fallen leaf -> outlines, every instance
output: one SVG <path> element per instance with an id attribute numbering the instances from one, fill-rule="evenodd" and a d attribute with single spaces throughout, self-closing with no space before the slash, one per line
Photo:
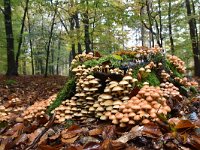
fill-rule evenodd
<path id="1" fill-rule="evenodd" d="M 18 132 L 23 130 L 24 128 L 24 124 L 22 123 L 18 123 L 16 124 L 5 133 L 5 135 L 7 135 L 15 137 L 18 135 Z"/>
<path id="2" fill-rule="evenodd" d="M 100 143 L 92 142 L 88 142 L 90 143 L 85 144 L 83 148 L 83 150 L 99 150 L 100 146 Z"/>
<path id="3" fill-rule="evenodd" d="M 119 142 L 114 141 L 107 139 L 106 140 L 105 139 L 101 145 L 100 150 L 122 150 L 126 148 L 128 146 L 126 144 Z"/>
<path id="4" fill-rule="evenodd" d="M 109 125 L 105 127 L 104 128 L 102 132 L 102 136 L 104 140 L 107 139 L 114 139 L 115 137 L 116 130 L 116 126 L 112 125 Z"/>
<path id="5" fill-rule="evenodd" d="M 113 147 L 111 143 L 111 140 L 107 139 L 105 140 L 104 140 L 100 148 L 100 150 L 113 150 Z"/>
<path id="6" fill-rule="evenodd" d="M 40 128 L 39 128 L 32 133 L 30 134 L 28 134 L 28 137 L 31 144 L 35 139 L 44 129 L 44 127 Z"/>
<path id="7" fill-rule="evenodd" d="M 157 124 L 150 123 L 145 125 L 144 126 L 142 131 L 142 135 L 149 136 L 153 138 L 156 138 L 162 136 L 162 132 L 160 130 L 159 126 L 155 125 Z"/>
<path id="8" fill-rule="evenodd" d="M 119 138 L 116 140 L 115 141 L 117 142 L 126 143 L 130 140 L 133 139 L 138 136 L 142 136 L 142 131 L 144 127 L 142 125 L 141 127 L 137 125 L 138 126 L 133 127 L 129 132 L 127 132 Z"/>
<path id="9" fill-rule="evenodd" d="M 192 135 L 191 136 L 190 135 L 187 143 L 193 146 L 194 148 L 199 149 L 200 147 L 200 136 Z"/>
<path id="10" fill-rule="evenodd" d="M 181 129 L 194 128 L 195 126 L 191 121 L 187 120 L 180 120 L 175 127 L 177 129 Z"/>
<path id="11" fill-rule="evenodd" d="M 17 137 L 14 142 L 17 146 L 18 145 L 21 143 L 25 143 L 28 138 L 27 134 L 23 133 L 25 134 L 22 134 L 18 137 Z"/>
<path id="12" fill-rule="evenodd" d="M 89 131 L 89 135 L 92 136 L 98 135 L 102 134 L 102 128 L 95 128 L 97 129 L 93 129 Z"/>
<path id="13" fill-rule="evenodd" d="M 74 143 L 78 138 L 80 136 L 78 135 L 72 138 L 67 139 L 61 138 L 61 140 L 63 143 L 70 144 Z"/>

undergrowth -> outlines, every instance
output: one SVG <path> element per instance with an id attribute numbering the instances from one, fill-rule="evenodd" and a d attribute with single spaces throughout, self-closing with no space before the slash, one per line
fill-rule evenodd
<path id="1" fill-rule="evenodd" d="M 67 83 L 65 85 L 62 90 L 58 93 L 56 100 L 51 104 L 47 110 L 47 113 L 49 113 L 53 110 L 60 105 L 61 105 L 62 101 L 67 99 L 74 95 L 76 83 L 75 84 L 75 79 L 73 78 L 69 79 L 68 79 Z"/>

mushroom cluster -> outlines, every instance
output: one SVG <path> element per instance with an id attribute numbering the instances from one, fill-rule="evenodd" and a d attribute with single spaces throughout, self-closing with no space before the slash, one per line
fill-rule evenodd
<path id="1" fill-rule="evenodd" d="M 10 112 L 9 113 L 10 110 L 5 108 L 5 106 L 0 106 L 0 122 L 8 120 L 10 117 L 9 118 Z"/>
<path id="2" fill-rule="evenodd" d="M 164 94 L 160 87 L 156 87 L 150 86 L 145 85 L 138 93 L 137 95 L 133 97 L 125 103 L 120 105 L 119 108 L 119 112 L 118 112 L 114 115 L 112 115 L 108 118 L 111 119 L 113 124 L 118 124 L 121 126 L 119 127 L 124 127 L 128 125 L 129 124 L 134 124 L 139 123 L 141 122 L 143 124 L 149 123 L 152 119 L 152 121 L 156 121 L 159 120 L 157 116 L 157 114 L 161 114 L 162 113 L 166 115 L 167 113 L 171 111 L 170 107 L 167 105 L 166 100 L 164 96 Z"/>
<path id="3" fill-rule="evenodd" d="M 100 118 L 100 120 L 106 120 L 116 113 L 118 112 L 120 105 L 127 102 L 129 99 L 129 95 L 133 86 L 136 84 L 134 83 L 138 80 L 134 78 L 128 75 L 128 76 L 123 77 L 123 78 L 120 82 L 114 81 L 112 81 L 108 82 L 104 90 L 104 93 L 100 95 L 99 95 L 98 99 L 93 106 L 94 107 L 90 107 L 91 110 L 94 110 L 97 118 Z"/>
<path id="4" fill-rule="evenodd" d="M 170 74 L 169 74 L 164 70 L 162 70 L 161 73 L 161 77 L 165 83 L 170 77 Z"/>
<path id="5" fill-rule="evenodd" d="M 94 116 L 93 113 L 89 108 L 92 107 L 95 101 L 100 94 L 101 93 L 97 92 L 101 86 L 100 82 L 99 84 L 99 79 L 91 75 L 87 75 L 87 69 L 83 69 L 84 67 L 82 64 L 82 69 L 80 69 L 80 65 L 78 71 L 79 70 L 76 74 L 76 93 L 70 100 L 68 99 L 64 101 L 63 101 L 62 105 L 61 105 L 55 109 L 57 123 L 61 123 L 64 122 L 65 119 L 69 119 L 74 118 L 83 120 L 87 117 Z M 80 75 L 78 74 L 77 76 L 77 73 L 80 73 Z M 54 112 L 53 110 L 52 114 Z"/>
<path id="6" fill-rule="evenodd" d="M 120 55 L 127 55 L 134 56 L 138 58 L 141 56 L 146 56 L 150 55 L 154 54 L 153 55 L 158 53 L 162 53 L 163 51 L 164 50 L 159 47 L 156 47 L 150 48 L 142 46 L 135 46 L 137 47 L 132 47 L 131 50 L 122 50 L 115 53 L 115 54 Z"/>
<path id="7" fill-rule="evenodd" d="M 175 66 L 180 73 L 185 73 L 186 68 L 185 68 L 184 64 L 185 65 L 184 61 L 182 61 L 179 57 L 172 55 L 167 55 L 167 58 L 169 61 L 171 63 Z"/>
<path id="8" fill-rule="evenodd" d="M 73 65 L 74 64 L 77 62 L 83 62 L 87 60 L 93 59 L 97 59 L 99 57 L 94 57 L 94 56 L 93 52 L 91 52 L 87 54 L 85 53 L 79 54 L 75 56 L 75 59 L 73 59 L 71 64 Z"/>
<path id="9" fill-rule="evenodd" d="M 31 121 L 35 118 L 39 117 L 43 117 L 48 106 L 53 103 L 53 102 L 56 98 L 56 95 L 54 95 L 52 96 L 46 100 L 40 101 L 35 102 L 35 103 L 26 109 L 22 114 L 22 118 L 26 120 Z"/>
<path id="10" fill-rule="evenodd" d="M 80 85 L 79 78 L 77 85 L 76 93 L 77 92 L 70 100 L 66 100 L 62 102 L 62 105 L 61 105 L 55 109 L 52 113 L 55 112 L 56 114 L 56 123 L 61 123 L 65 121 L 65 119 L 72 119 L 70 118 L 76 119 L 83 120 L 87 118 L 91 118 L 96 117 L 102 119 L 100 120 L 105 120 L 109 118 L 109 113 L 110 115 L 114 114 L 119 111 L 118 110 L 120 105 L 126 102 L 129 98 L 128 96 L 134 84 L 137 80 L 130 76 L 129 75 L 124 77 L 121 82 L 107 80 L 108 83 L 107 83 L 103 93 L 101 95 L 98 91 L 97 93 L 99 87 L 101 86 L 98 79 L 91 75 L 87 75 L 83 81 Z"/>
<path id="11" fill-rule="evenodd" d="M 164 83 L 161 83 L 160 86 L 162 88 L 160 88 L 163 92 L 163 96 L 167 97 L 166 98 L 178 96 L 181 97 L 183 96 L 181 95 L 178 88 L 171 83 L 167 82 Z"/>
<path id="12" fill-rule="evenodd" d="M 183 85 L 187 87 L 191 86 L 198 87 L 198 83 L 194 81 L 188 81 L 188 79 L 186 77 L 182 78 L 176 77 L 174 78 L 175 80 L 176 81 Z"/>

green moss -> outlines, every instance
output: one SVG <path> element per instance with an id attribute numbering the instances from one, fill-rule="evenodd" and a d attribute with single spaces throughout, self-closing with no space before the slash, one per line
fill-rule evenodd
<path id="1" fill-rule="evenodd" d="M 13 85 L 17 83 L 17 81 L 10 79 L 5 81 L 6 85 L 10 85 L 9 86 Z"/>
<path id="2" fill-rule="evenodd" d="M 172 71 L 174 76 L 176 77 L 183 78 L 183 74 L 179 73 L 175 66 L 167 60 L 166 59 L 166 63 L 165 67 L 167 71 L 171 71 L 170 70 Z"/>
<path id="3" fill-rule="evenodd" d="M 70 79 L 68 79 L 68 81 L 63 88 L 58 94 L 56 100 L 51 104 L 47 110 L 47 113 L 49 113 L 53 110 L 60 105 L 61 105 L 62 101 L 67 99 L 74 95 L 76 83 L 75 85 L 75 79 L 73 78 Z"/>
<path id="4" fill-rule="evenodd" d="M 160 82 L 155 72 L 153 71 L 149 73 L 148 73 L 147 77 L 146 77 L 143 79 L 141 80 L 144 82 L 148 82 L 150 86 L 159 86 L 160 84 Z"/>

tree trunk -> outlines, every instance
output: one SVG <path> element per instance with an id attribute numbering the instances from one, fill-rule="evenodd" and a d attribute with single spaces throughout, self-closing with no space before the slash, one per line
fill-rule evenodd
<path id="1" fill-rule="evenodd" d="M 56 74 L 59 75 L 59 65 L 60 57 L 61 43 L 61 39 L 59 37 L 58 44 L 58 48 L 57 59 L 56 70 Z M 61 36 L 61 33 L 60 34 Z"/>
<path id="2" fill-rule="evenodd" d="M 51 26 L 49 38 L 47 46 L 47 51 L 46 60 L 46 64 L 44 77 L 47 77 L 48 71 L 49 56 L 50 52 L 50 48 L 53 32 L 54 27 L 57 11 L 57 6 L 56 6 L 53 17 Z"/>
<path id="3" fill-rule="evenodd" d="M 77 38 L 79 41 L 79 38 L 80 34 L 79 36 L 80 25 L 78 16 L 78 12 L 76 12 L 74 16 L 75 24 L 75 28 L 76 28 L 78 33 L 77 34 Z M 81 54 L 82 52 L 82 50 L 80 42 L 78 42 L 78 53 Z"/>
<path id="4" fill-rule="evenodd" d="M 194 62 L 194 68 L 195 76 L 200 76 L 200 65 L 199 54 L 200 54 L 198 46 L 198 35 L 196 31 L 194 30 L 197 29 L 196 24 L 196 19 L 194 18 L 190 18 L 189 22 L 188 22 L 189 24 L 190 36 L 192 43 L 193 54 Z M 192 13 L 191 7 L 190 4 L 190 0 L 185 0 L 186 4 L 187 13 L 188 17 L 191 17 Z"/>
<path id="5" fill-rule="evenodd" d="M 170 40 L 171 54 L 174 55 L 175 51 L 174 46 L 174 42 L 173 38 L 172 34 L 173 36 L 172 29 L 171 15 L 171 0 L 169 0 L 168 3 L 169 3 L 168 12 L 168 22 L 169 36 Z"/>
<path id="6" fill-rule="evenodd" d="M 88 0 L 86 0 L 86 10 L 83 15 L 84 31 L 85 29 L 84 33 L 85 31 L 85 38 L 84 43 L 85 41 L 85 47 L 86 53 L 89 53 L 91 51 L 90 44 L 91 43 L 90 40 L 89 25 L 89 20 L 88 7 L 89 7 L 88 4 Z"/>
<path id="7" fill-rule="evenodd" d="M 159 39 L 160 47 L 164 46 L 163 45 L 163 41 L 162 32 L 162 18 L 161 5 L 161 0 L 158 0 L 158 4 L 159 8 L 158 6 L 159 10 L 158 9 L 159 13 L 159 27 L 160 25 L 159 32 Z"/>
<path id="8" fill-rule="evenodd" d="M 73 40 L 74 36 L 72 35 L 70 35 L 72 39 L 71 42 L 72 40 L 71 49 L 71 55 L 72 59 L 75 58 L 76 53 L 75 52 L 75 47 L 74 38 Z M 75 25 L 74 21 L 74 17 L 72 16 L 71 15 L 70 22 L 70 30 L 73 31 L 74 31 L 74 27 Z"/>
<path id="9" fill-rule="evenodd" d="M 29 39 L 30 50 L 31 56 L 31 63 L 32 75 L 34 75 L 35 74 L 34 65 L 33 50 L 33 46 L 32 41 L 30 36 L 31 34 L 31 27 L 30 20 L 28 12 L 28 9 L 27 12 L 28 25 Z"/>
<path id="10" fill-rule="evenodd" d="M 18 75 L 18 74 L 15 61 L 14 50 L 14 40 L 12 26 L 11 9 L 11 5 L 10 0 L 4 0 L 4 17 L 6 34 L 7 48 L 7 71 L 6 75 L 9 76 Z"/>
<path id="11" fill-rule="evenodd" d="M 21 28 L 19 38 L 18 48 L 16 56 L 16 68 L 18 72 L 18 65 L 19 61 L 18 63 L 19 59 L 19 58 L 21 51 L 22 39 L 24 28 L 26 16 L 28 10 L 28 6 L 29 0 L 26 0 L 26 5 L 24 11 L 24 15 L 23 16 Z"/>

